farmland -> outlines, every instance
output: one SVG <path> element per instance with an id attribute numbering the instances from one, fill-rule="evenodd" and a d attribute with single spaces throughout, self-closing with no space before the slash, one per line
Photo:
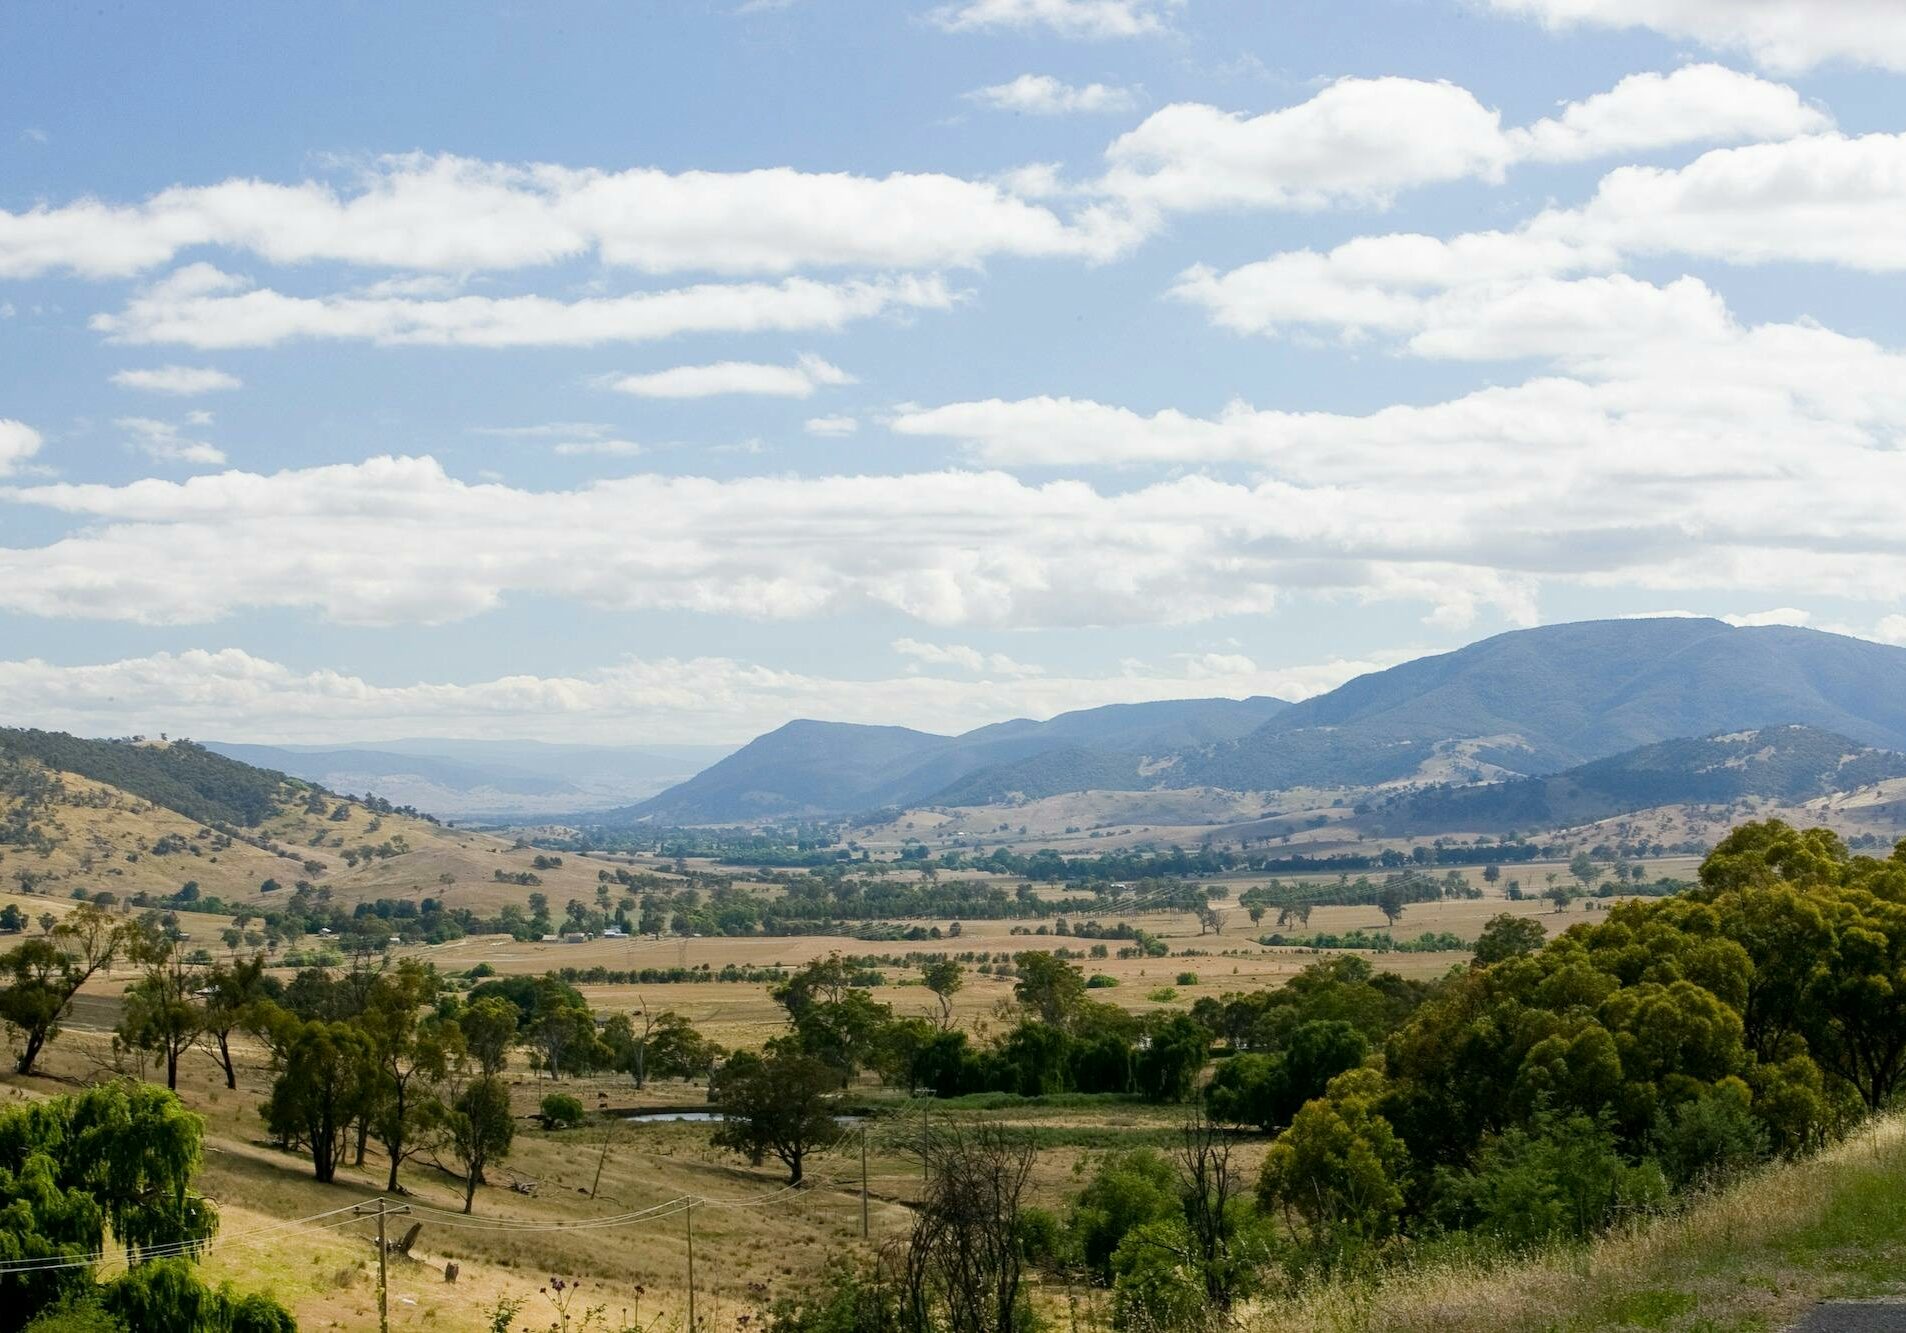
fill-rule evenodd
<path id="1" fill-rule="evenodd" d="M 1272 1180 L 1273 1146 L 1297 1104 L 1260 1080 L 1305 1041 L 1328 1043 L 1302 1098 L 1337 1089 L 1388 1041 L 1404 1058 L 1411 1014 L 1470 984 L 1479 939 L 1531 957 L 1545 938 L 1673 907 L 1665 894 L 1697 872 L 1692 855 L 1543 859 L 1520 846 L 1501 864 L 1433 865 L 1439 846 L 1403 843 L 1366 879 L 1267 873 L 1231 858 L 1184 877 L 1149 872 L 1190 862 L 1137 835 L 1108 865 L 1137 867 L 1137 882 L 1094 880 L 1015 832 L 1016 859 L 921 858 L 917 840 L 811 869 L 755 868 L 714 850 L 581 849 L 563 832 L 456 830 L 382 804 L 285 785 L 254 825 L 198 820 L 74 773 L 48 784 L 28 773 L 14 807 L 0 905 L 26 940 L 77 941 L 89 921 L 123 936 L 122 952 L 80 985 L 32 1072 L 5 1075 L 8 1101 L 37 1100 L 113 1076 L 164 1079 L 155 994 L 207 1006 L 254 953 L 265 965 L 230 1037 L 232 1087 L 208 1043 L 184 1048 L 176 1093 L 206 1126 L 198 1186 L 221 1209 L 221 1233 L 203 1259 L 207 1278 L 268 1289 L 308 1328 L 363 1327 L 377 1301 L 369 1225 L 348 1210 L 383 1195 L 420 1229 L 390 1269 L 392 1327 L 483 1329 L 516 1301 L 518 1321 L 559 1319 L 550 1278 L 648 1329 L 681 1326 L 693 1292 L 699 1329 L 736 1333 L 772 1305 L 907 1244 L 938 1199 L 930 1164 L 963 1134 L 999 1134 L 1031 1155 L 1014 1206 L 1056 1221 L 1055 1245 L 1070 1246 L 1087 1183 L 1147 1160 L 1168 1172 L 1204 1108 L 1225 1115 L 1224 1150 L 1239 1181 Z M 281 1097 L 304 1041 L 422 1060 L 421 1034 L 451 1032 L 444 1060 L 419 1086 L 445 1116 L 476 1080 L 499 1090 L 509 1146 L 472 1187 L 448 1119 L 421 1118 L 401 1137 L 366 1110 L 327 1168 Z M 712 1110 L 741 1104 L 731 1078 L 822 1077 L 830 1127 L 802 1149 L 798 1190 L 774 1152 L 744 1150 Z M 1108 1326 L 1118 1294 L 1105 1252 L 1084 1270 L 1060 1249 L 1034 1257 L 1026 1274 L 1029 1307 L 1083 1328 Z M 1262 1213 L 1262 1241 L 1300 1272 L 1319 1233 L 1295 1213 Z M 469 1016 L 502 1004 L 515 1034 L 479 1079 Z M 1247 1306 L 1275 1326 L 1294 1291 L 1279 1279 Z M 882 914 L 881 903 L 941 906 L 941 914 Z"/>
<path id="2" fill-rule="evenodd" d="M 702 1317 L 713 1329 L 758 1306 L 774 1284 L 808 1278 L 859 1241 L 859 1162 L 852 1152 L 827 1158 L 809 1189 L 791 1198 L 776 1171 L 753 1168 L 711 1145 L 706 1123 L 629 1121 L 610 1116 L 583 1130 L 543 1131 L 533 1120 L 540 1099 L 553 1089 L 574 1093 L 595 1113 L 707 1105 L 702 1082 L 663 1081 L 637 1091 L 624 1075 L 548 1078 L 524 1070 L 509 1075 L 511 1103 L 521 1126 L 505 1175 L 479 1195 L 478 1222 L 459 1219 L 460 1182 L 427 1164 L 406 1174 L 409 1199 L 427 1221 L 411 1256 L 391 1270 L 394 1327 L 475 1328 L 498 1299 L 532 1293 L 552 1273 L 580 1280 L 610 1305 L 678 1315 L 686 1306 L 686 1223 L 671 1202 L 691 1195 L 712 1201 L 695 1212 Z M 207 1274 L 269 1284 L 308 1327 L 355 1326 L 375 1310 L 364 1223 L 270 1232 L 278 1218 L 315 1216 L 378 1193 L 385 1173 L 376 1149 L 321 1186 L 298 1159 L 270 1146 L 259 1114 L 271 1081 L 264 1048 L 241 1042 L 239 1088 L 226 1091 L 211 1060 L 187 1058 L 178 1091 L 209 1126 L 202 1188 L 221 1203 L 230 1244 L 213 1249 Z M 389 960 L 423 960 L 448 977 L 489 970 L 500 976 L 653 968 L 796 967 L 834 955 L 885 957 L 878 994 L 900 1016 L 937 1014 L 937 1000 L 917 983 L 913 961 L 954 951 L 1006 959 L 1029 948 L 1091 943 L 1032 934 L 1029 921 L 963 921 L 958 936 L 929 944 L 864 940 L 845 935 L 594 939 L 553 944 L 486 935 L 392 948 Z M 1183 1010 L 1199 998 L 1276 986 L 1319 957 L 1317 951 L 1257 945 L 1241 909 L 1223 934 L 1204 933 L 1191 913 L 1136 911 L 1128 922 L 1165 943 L 1166 956 L 1092 958 L 1086 971 L 1116 981 L 1092 993 L 1137 1014 Z M 1174 1108 L 1089 1098 L 1083 1104 L 970 1113 L 1036 1135 L 1042 1146 L 1032 1198 L 1059 1209 L 1086 1159 L 1113 1146 L 1170 1143 L 1180 1115 Z M 750 1049 L 786 1031 L 786 1013 L 761 982 L 583 983 L 577 988 L 599 1015 L 671 1009 L 725 1048 Z M 524 887 L 477 879 L 472 868 L 529 866 L 534 853 L 485 835 L 424 829 L 413 853 L 327 883 L 342 900 L 424 894 L 444 865 L 461 867 L 486 908 L 527 897 Z M 870 1134 L 869 1215 L 873 1242 L 905 1230 L 921 1169 L 910 1126 L 920 1107 L 868 1083 L 854 1097 L 897 1113 Z M 86 984 L 46 1070 L 60 1080 L 93 1078 L 127 1064 L 111 1040 L 134 970 L 118 967 Z M 1492 914 L 1508 911 L 1556 929 L 1586 915 L 1491 892 L 1482 899 L 1413 904 L 1398 933 L 1447 932 L 1471 939 Z M 1001 1027 L 1013 1007 L 1013 980 L 975 972 L 953 1001 L 954 1024 L 978 1035 Z M 1377 930 L 1388 924 L 1373 907 L 1320 907 L 1308 923 L 1311 931 Z M 1435 977 L 1468 956 L 1455 951 L 1384 955 L 1383 964 L 1410 976 Z M 654 1209 L 664 1214 L 603 1231 L 619 1243 L 578 1245 L 566 1228 Z M 176 930 L 216 951 L 228 917 L 176 912 Z M 0 905 L 61 919 L 76 908 L 71 897 L 4 893 Z M 170 831 L 160 812 L 120 809 L 130 844 Z M 544 883 L 594 891 L 591 862 L 573 857 Z M 652 862 L 646 873 L 714 872 L 713 863 Z M 42 1096 L 46 1081 L 8 1076 L 9 1096 Z M 1230 896 L 1272 882 L 1258 876 L 1225 883 Z M 219 864 L 232 878 L 253 871 L 243 857 Z M 949 931 L 953 921 L 889 922 Z M 454 1285 L 441 1276 L 452 1261 L 461 1270 Z M 1263 1145 L 1247 1144 L 1243 1159 L 1254 1162 Z"/>

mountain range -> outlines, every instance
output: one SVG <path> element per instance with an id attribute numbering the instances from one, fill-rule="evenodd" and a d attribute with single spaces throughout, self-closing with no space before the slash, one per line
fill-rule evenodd
<path id="1" fill-rule="evenodd" d="M 1207 787 L 1246 792 L 1543 777 L 1665 741 L 1796 725 L 1860 746 L 1906 750 L 1906 649 L 1793 627 L 1738 627 L 1713 619 L 1676 617 L 1581 622 L 1514 631 L 1357 678 L 1328 693 L 1291 705 L 1272 699 L 1176 701 L 1085 710 L 1041 722 L 1017 720 L 958 735 L 805 720 L 771 731 L 691 779 L 637 805 L 601 814 L 600 822 L 706 823 L 849 814 L 898 805 L 984 805 L 1077 791 Z"/>
<path id="2" fill-rule="evenodd" d="M 1053 768 L 1052 782 L 1084 782 L 1105 766 L 1108 778 L 1137 770 L 1146 756 L 1221 743 L 1249 733 L 1289 705 L 1271 697 L 1199 699 L 1113 705 L 1066 713 L 1042 722 L 1019 718 L 950 736 L 904 728 L 796 720 L 764 735 L 688 781 L 632 808 L 600 815 L 600 822 L 704 823 L 835 814 L 910 804 L 934 798 L 978 774 L 1044 762 Z"/>

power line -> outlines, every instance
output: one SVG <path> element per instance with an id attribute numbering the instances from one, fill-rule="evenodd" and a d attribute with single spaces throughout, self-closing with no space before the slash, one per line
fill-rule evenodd
<path id="1" fill-rule="evenodd" d="M 276 1223 L 243 1232 L 215 1236 L 200 1240 L 185 1240 L 141 1248 L 136 1252 L 141 1260 L 173 1257 L 259 1243 L 267 1237 L 290 1231 L 350 1212 L 361 1204 L 353 1204 L 308 1217 Z M 53 1271 L 98 1265 L 120 1253 L 119 1246 L 111 1249 L 103 1248 L 83 1255 L 36 1258 L 0 1262 L 0 1275 Z M 351 1224 L 355 1217 L 344 1217 L 340 1222 L 326 1224 L 333 1227 Z"/>

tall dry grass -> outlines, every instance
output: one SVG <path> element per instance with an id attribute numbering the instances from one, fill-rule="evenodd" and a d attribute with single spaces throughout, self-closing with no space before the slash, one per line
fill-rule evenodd
<path id="1" fill-rule="evenodd" d="M 1320 1281 L 1252 1311 L 1245 1324 L 1254 1333 L 1511 1333 L 1522 1330 L 1642 1327 L 1777 1327 L 1823 1297 L 1871 1293 L 1896 1266 L 1906 1247 L 1906 1115 L 1875 1118 L 1845 1140 L 1812 1157 L 1770 1166 L 1714 1192 L 1692 1198 L 1674 1212 L 1629 1224 L 1589 1245 L 1511 1258 L 1439 1257 L 1371 1279 Z"/>

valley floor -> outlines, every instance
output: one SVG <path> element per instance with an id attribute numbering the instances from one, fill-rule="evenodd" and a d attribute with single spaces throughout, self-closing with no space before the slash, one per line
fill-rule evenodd
<path id="1" fill-rule="evenodd" d="M 922 1104 L 897 1101 L 868 1134 L 868 1240 L 862 1240 L 858 1135 L 809 1164 L 810 1188 L 790 1192 L 774 1168 L 755 1169 L 710 1145 L 707 1124 L 603 1122 L 550 1134 L 523 1120 L 515 1151 L 462 1218 L 459 1183 L 425 1159 L 405 1165 L 403 1203 L 424 1226 L 410 1257 L 391 1261 L 391 1326 L 398 1329 L 485 1330 L 500 1298 L 528 1300 L 513 1327 L 545 1327 L 555 1314 L 539 1291 L 554 1276 L 582 1284 L 585 1303 L 648 1321 L 686 1312 L 688 1220 L 679 1201 L 693 1195 L 698 1311 L 705 1331 L 734 1333 L 776 1293 L 819 1276 L 831 1256 L 864 1257 L 908 1226 L 920 1168 L 911 1144 Z M 1654 1329 L 1709 1333 L 1790 1328 L 1820 1300 L 1906 1292 L 1906 1114 L 1893 1114 L 1812 1160 L 1776 1165 L 1714 1195 L 1586 1247 L 1495 1261 L 1439 1256 L 1429 1247 L 1377 1278 L 1321 1284 L 1244 1310 L 1246 1333 L 1561 1333 Z M 270 1147 L 258 1117 L 264 1072 L 249 1061 L 236 1092 L 225 1091 L 203 1058 L 182 1068 L 180 1095 L 209 1122 L 201 1186 L 222 1210 L 221 1237 L 205 1261 L 208 1276 L 273 1290 L 310 1330 L 374 1327 L 376 1296 L 372 1226 L 341 1211 L 381 1195 L 386 1166 L 373 1147 L 363 1167 L 345 1167 L 328 1187 L 311 1180 L 308 1161 Z M 1179 1112 L 1116 1100 L 1066 1098 L 1045 1106 L 966 1104 L 959 1109 L 1035 1134 L 1041 1145 L 1034 1200 L 1051 1208 L 1077 1189 L 1081 1160 L 1109 1148 L 1170 1144 Z M 47 1096 L 102 1073 L 109 1055 L 99 1034 L 73 1030 L 54 1047 L 47 1078 L 0 1077 L 0 1096 Z M 564 1081 L 588 1106 L 700 1108 L 704 1090 L 675 1083 L 637 1091 L 622 1080 Z M 1050 1287 L 1039 1298 L 1062 1328 L 1106 1329 L 1107 1301 Z M 519 1074 L 513 1093 L 525 1117 L 550 1082 Z M 1244 1169 L 1254 1178 L 1265 1143 L 1244 1144 Z"/>

